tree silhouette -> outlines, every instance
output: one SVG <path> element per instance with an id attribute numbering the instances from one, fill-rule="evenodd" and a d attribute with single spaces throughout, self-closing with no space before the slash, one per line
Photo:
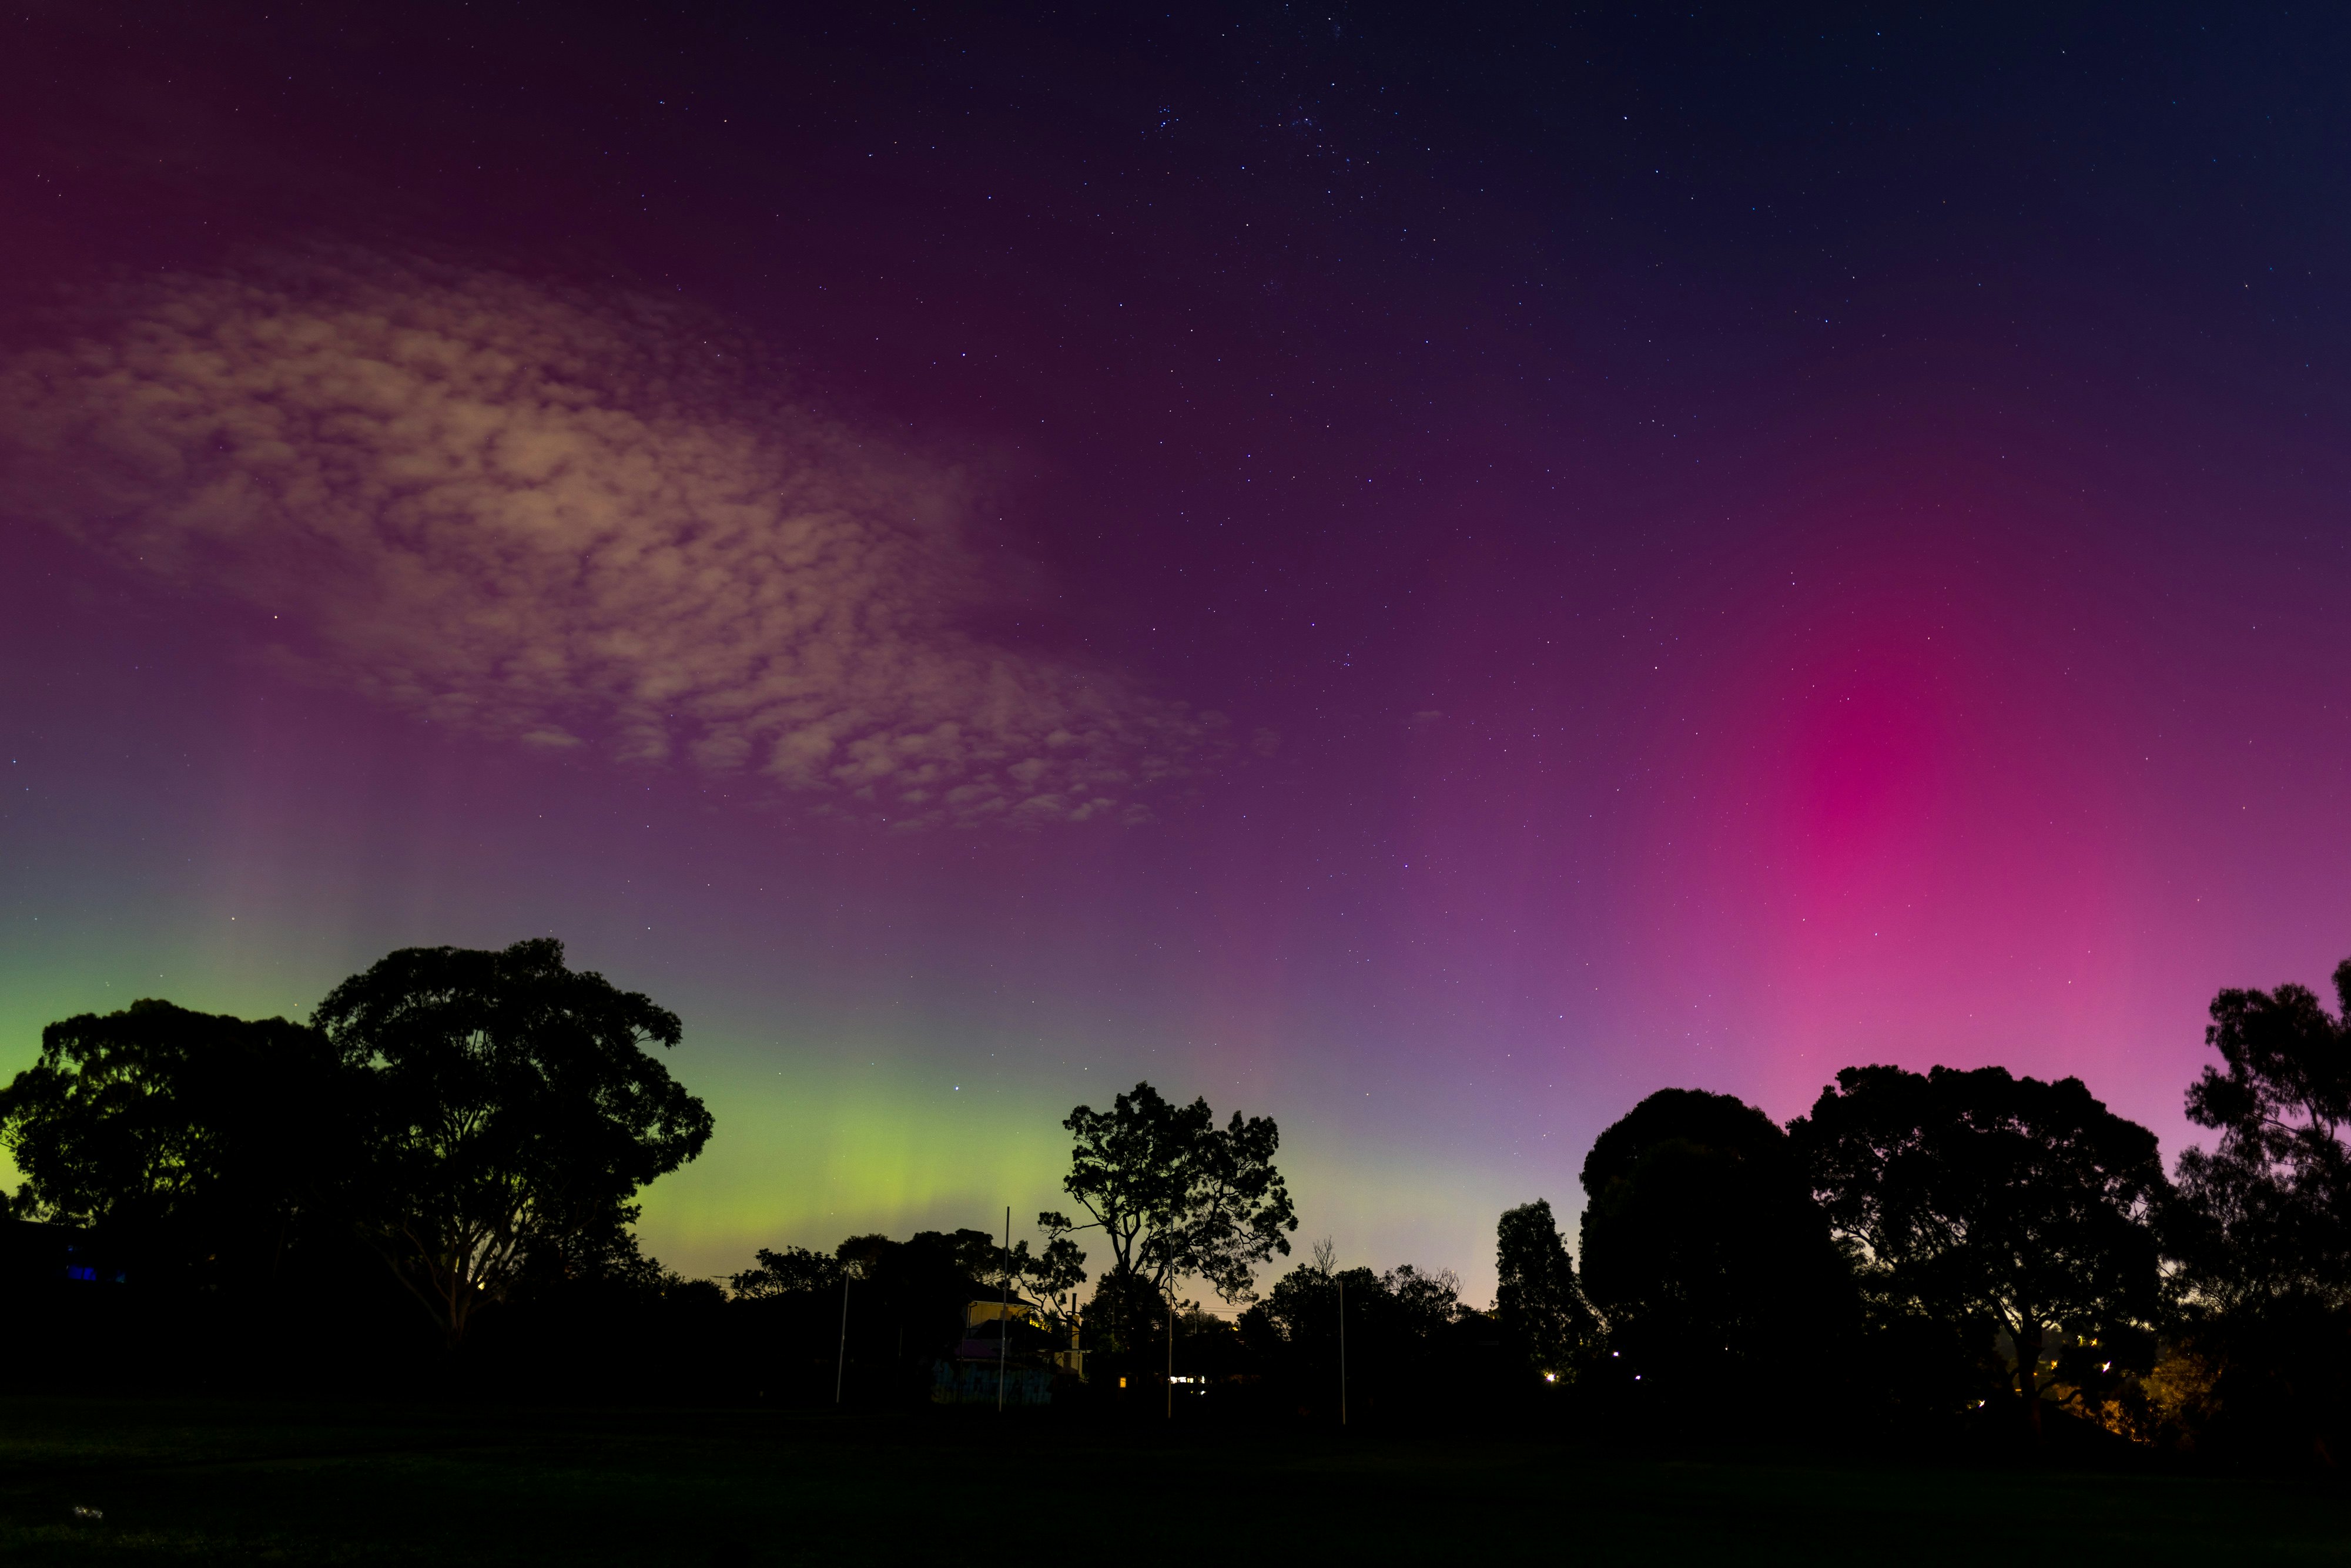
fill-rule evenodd
<path id="1" fill-rule="evenodd" d="M 1495 1317 L 1505 1343 L 1532 1371 L 1570 1377 L 1598 1335 L 1598 1322 L 1576 1281 L 1573 1266 L 1547 1200 L 1538 1200 L 1503 1212 L 1498 1225 L 1498 1282 Z"/>
<path id="2" fill-rule="evenodd" d="M 1273 1162 L 1280 1134 L 1270 1117 L 1244 1118 L 1238 1111 L 1220 1130 L 1204 1098 L 1179 1108 L 1144 1082 L 1133 1090 L 1117 1095 L 1108 1113 L 1078 1105 L 1062 1124 L 1076 1137 L 1064 1189 L 1092 1218 L 1083 1226 L 1055 1211 L 1040 1214 L 1039 1224 L 1054 1242 L 1076 1230 L 1100 1227 L 1112 1249 L 1112 1299 L 1123 1302 L 1139 1288 L 1165 1296 L 1183 1277 L 1203 1278 L 1229 1302 L 1249 1297 L 1255 1266 L 1290 1249 L 1285 1232 L 1296 1230 L 1298 1221 L 1283 1180 Z"/>
<path id="3" fill-rule="evenodd" d="M 1598 1138 L 1581 1173 L 1589 1198 L 1583 1224 L 1583 1285 L 1587 1297 L 1607 1319 L 1614 1365 L 1646 1379 L 1648 1393 L 1687 1396 L 1703 1387 L 1716 1409 L 1727 1415 L 1745 1403 L 1740 1391 L 1788 1387 L 1787 1363 L 1848 1333 L 1854 1313 L 1851 1282 L 1783 1133 L 1759 1110 L 1728 1095 L 1670 1088 L 1649 1096 Z"/>
<path id="4" fill-rule="evenodd" d="M 1888 1066 L 1846 1068 L 1790 1130 L 1838 1236 L 1854 1249 L 1865 1286 L 1883 1307 L 1980 1332 L 2006 1331 L 2015 1349 L 2014 1388 L 2035 1434 L 2058 1331 L 2092 1338 L 2144 1329 L 2158 1309 L 2158 1252 L 2153 1218 L 2168 1192 L 2153 1133 L 2110 1112 L 2074 1077 L 2047 1083 L 1992 1067 L 1966 1071 L 1938 1066 L 1924 1075 Z"/>
<path id="5" fill-rule="evenodd" d="M 1015 1288 L 1045 1308 L 1057 1320 L 1065 1325 L 1077 1308 L 1079 1289 L 1089 1278 L 1083 1265 L 1086 1255 L 1065 1235 L 1054 1235 L 1034 1259 L 1017 1251 L 1015 1260 L 1019 1271 Z"/>
<path id="6" fill-rule="evenodd" d="M 2193 1288 L 2220 1310 L 2293 1296 L 2336 1306 L 2351 1301 L 2351 1151 L 2344 1137 L 2351 1120 L 2351 959 L 2333 974 L 2341 1011 L 2330 1017 L 2310 989 L 2292 983 L 2272 991 L 2224 989 L 2213 1000 L 2205 1040 L 2223 1058 L 2220 1069 L 2208 1065 L 2187 1094 L 2189 1121 L 2221 1134 L 2215 1148 L 2186 1150 L 2178 1165 L 2185 1213 L 2175 1235 Z"/>
<path id="7" fill-rule="evenodd" d="M 696 1156 L 711 1134 L 712 1116 L 644 1047 L 677 1044 L 680 1021 L 643 995 L 620 991 L 598 974 L 568 970 L 559 941 L 538 938 L 495 952 L 444 947 L 401 949 L 334 989 L 314 1016 L 348 1064 L 370 1076 L 369 1239 L 455 1348 L 481 1304 L 503 1299 L 534 1253 L 542 1267 L 597 1254 L 637 1213 L 629 1201 L 639 1187 Z"/>
<path id="8" fill-rule="evenodd" d="M 758 1266 L 732 1276 L 730 1307 L 745 1328 L 744 1359 L 764 1391 L 787 1398 L 817 1391 L 829 1403 L 838 1388 L 852 1403 L 881 1397 L 930 1396 L 932 1362 L 956 1354 L 967 1333 L 966 1308 L 975 1301 L 995 1301 L 1005 1280 L 1002 1240 L 977 1228 L 917 1232 L 903 1241 L 874 1233 L 848 1237 L 829 1255 L 796 1246 L 758 1250 Z M 1012 1250 L 1013 1289 L 1031 1300 L 1075 1288 L 1064 1266 L 1073 1269 L 1076 1249 L 1066 1242 L 1032 1258 L 1023 1241 Z M 1008 1332 L 1013 1354 L 1059 1347 L 1044 1327 L 1015 1320 Z M 978 1327 L 982 1339 L 1003 1333 L 991 1323 Z"/>
<path id="9" fill-rule="evenodd" d="M 2351 1408 L 2351 1154 L 2345 1142 L 2351 1113 L 2351 959 L 2333 974 L 2339 1011 L 2330 1017 L 2316 996 L 2302 986 L 2223 990 L 2213 1000 L 2205 1041 L 2220 1055 L 2187 1092 L 2189 1119 L 2220 1134 L 2212 1148 L 2189 1148 L 2179 1159 L 2179 1200 L 2167 1230 L 2183 1298 L 2175 1333 L 2175 1367 L 2200 1390 L 2183 1411 L 2200 1450 L 2265 1460 L 2334 1464 L 2351 1433 L 2344 1413 Z"/>
<path id="10" fill-rule="evenodd" d="M 1349 1407 L 1356 1419 L 1463 1402 L 1463 1377 L 1491 1378 L 1492 1368 L 1464 1354 L 1489 1322 L 1458 1301 L 1458 1280 L 1448 1270 L 1425 1271 L 1406 1264 L 1381 1272 L 1367 1268 L 1339 1269 L 1327 1247 L 1317 1246 L 1315 1261 L 1289 1270 L 1237 1322 L 1239 1344 L 1298 1407 L 1336 1411 L 1343 1300 Z"/>
<path id="11" fill-rule="evenodd" d="M 779 1251 L 763 1248 L 757 1249 L 758 1267 L 733 1275 L 727 1284 L 734 1296 L 751 1301 L 838 1291 L 844 1276 L 856 1270 L 841 1259 L 790 1245 Z"/>
<path id="12" fill-rule="evenodd" d="M 288 1246 L 332 1230 L 350 1193 L 360 1098 L 329 1040 L 317 1030 L 279 1019 L 254 1021 L 195 1012 L 156 999 L 107 1016 L 83 1014 L 46 1027 L 40 1058 L 0 1093 L 0 1137 L 24 1178 L 13 1206 L 19 1216 L 92 1228 L 153 1264 L 194 1273 L 195 1282 L 242 1285 L 276 1279 Z"/>

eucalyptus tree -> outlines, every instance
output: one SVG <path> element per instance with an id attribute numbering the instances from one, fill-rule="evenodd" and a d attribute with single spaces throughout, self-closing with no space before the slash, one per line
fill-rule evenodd
<path id="1" fill-rule="evenodd" d="M 0 1140 L 23 1179 L 11 1207 L 19 1217 L 85 1228 L 153 1274 L 158 1269 L 190 1284 L 239 1293 L 277 1289 L 288 1253 L 340 1235 L 358 1169 L 361 1089 L 321 1032 L 281 1019 L 253 1020 L 200 1012 L 146 998 L 115 1013 L 78 1015 L 45 1027 L 40 1056 L 0 1092 Z"/>
<path id="2" fill-rule="evenodd" d="M 2219 1134 L 2210 1146 L 2186 1149 L 2177 1165 L 2179 1198 L 2167 1233 L 2181 1298 L 2173 1339 L 2176 1353 L 2202 1389 L 2184 1413 L 2201 1449 L 2241 1458 L 2335 1466 L 2351 1445 L 2351 959 L 2334 970 L 2335 1013 L 2302 985 L 2221 990 L 2211 1002 L 2205 1042 L 2219 1056 L 2188 1090 L 2189 1120 Z"/>
<path id="3" fill-rule="evenodd" d="M 1079 1222 L 1058 1211 L 1040 1212 L 1038 1223 L 1049 1237 L 1047 1257 L 1073 1232 L 1100 1228 L 1111 1255 L 1102 1287 L 1115 1318 L 1132 1317 L 1153 1299 L 1170 1300 L 1182 1280 L 1201 1279 L 1228 1302 L 1251 1299 L 1255 1269 L 1277 1254 L 1287 1255 L 1298 1220 L 1284 1180 L 1274 1163 L 1280 1134 L 1271 1117 L 1245 1117 L 1238 1111 L 1220 1127 L 1204 1097 L 1184 1106 L 1172 1103 L 1147 1082 L 1140 1082 L 1102 1112 L 1080 1104 L 1062 1124 L 1075 1139 L 1064 1189 L 1090 1218 Z"/>
<path id="4" fill-rule="evenodd" d="M 2226 989 L 2215 996 L 2205 1039 L 2221 1061 L 2205 1067 L 2187 1094 L 2188 1119 L 2220 1134 L 2212 1148 L 2189 1148 L 2178 1162 L 2183 1214 L 2173 1233 L 2192 1291 L 2220 1312 L 2296 1299 L 2333 1308 L 2351 1305 L 2351 960 L 2345 960 L 2332 977 L 2340 1009 L 2331 1016 L 2311 989 L 2289 983 L 2273 990 Z"/>
<path id="5" fill-rule="evenodd" d="M 1965 1071 L 1938 1066 L 1924 1075 L 1890 1066 L 1847 1067 L 1790 1130 L 1836 1234 L 1855 1257 L 1864 1286 L 1882 1308 L 1977 1333 L 1986 1343 L 2004 1331 L 2014 1348 L 2013 1387 L 2035 1432 L 2057 1337 L 2097 1338 L 2147 1330 L 2161 1305 L 2158 1219 L 2169 1193 L 2154 1134 L 2106 1109 L 2076 1077 L 2050 1082 L 2014 1077 L 1999 1066 Z"/>
<path id="6" fill-rule="evenodd" d="M 643 994 L 620 990 L 599 974 L 568 969 L 560 942 L 536 938 L 495 952 L 448 947 L 400 949 L 333 989 L 313 1016 L 347 1066 L 366 1080 L 366 1189 L 360 1196 L 364 1236 L 455 1348 L 478 1309 L 506 1297 L 527 1267 L 557 1272 L 599 1253 L 638 1213 L 631 1199 L 641 1187 L 696 1156 L 712 1133 L 712 1115 L 647 1048 L 677 1045 L 681 1021 Z"/>

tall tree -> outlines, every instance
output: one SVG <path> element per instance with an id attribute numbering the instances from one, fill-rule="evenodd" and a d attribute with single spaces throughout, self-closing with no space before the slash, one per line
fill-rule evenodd
<path id="1" fill-rule="evenodd" d="M 682 1035 L 678 1019 L 640 993 L 622 992 L 596 973 L 569 970 L 560 942 L 537 938 L 495 952 L 444 947 L 402 949 L 334 988 L 314 1016 L 348 1064 L 371 1075 L 371 1239 L 393 1273 L 432 1316 L 454 1349 L 478 1307 L 506 1296 L 534 1253 L 542 1266 L 601 1249 L 635 1216 L 634 1192 L 698 1155 L 713 1127 L 707 1108 L 675 1082 L 647 1045 L 675 1046 Z"/>
<path id="2" fill-rule="evenodd" d="M 2207 1065 L 2186 1097 L 2189 1120 L 2221 1134 L 2212 1149 L 2190 1148 L 2178 1162 L 2184 1219 L 2175 1233 L 2193 1289 L 2220 1310 L 2294 1297 L 2335 1307 L 2351 1302 L 2351 1149 L 2345 1137 L 2351 1122 L 2351 960 L 2345 960 L 2333 974 L 2340 1010 L 2331 1017 L 2311 989 L 2290 983 L 2267 993 L 2255 989 L 2224 989 L 2213 1000 L 2205 1040 L 2222 1058 L 2220 1067 Z"/>
<path id="3" fill-rule="evenodd" d="M 1576 1281 L 1573 1265 L 1547 1200 L 1540 1199 L 1503 1212 L 1498 1225 L 1498 1279 L 1496 1316 L 1503 1339 L 1527 1366 L 1537 1372 L 1569 1377 L 1597 1335 L 1598 1322 Z"/>
<path id="4" fill-rule="evenodd" d="M 1204 1098 L 1185 1106 L 1173 1105 L 1147 1082 L 1140 1082 L 1102 1113 L 1080 1104 L 1062 1124 L 1076 1138 L 1064 1189 L 1092 1218 L 1081 1225 L 1053 1210 L 1040 1214 L 1039 1224 L 1054 1242 L 1079 1229 L 1101 1228 L 1110 1246 L 1115 1294 L 1137 1286 L 1165 1297 L 1183 1278 L 1202 1278 L 1229 1302 L 1250 1297 L 1255 1266 L 1290 1250 L 1287 1236 L 1299 1223 L 1283 1179 L 1273 1162 L 1280 1133 L 1270 1117 L 1244 1118 L 1238 1110 L 1221 1129 Z"/>
<path id="5" fill-rule="evenodd" d="M 2048 1083 L 1991 1067 L 1966 1071 L 1938 1066 L 1923 1075 L 1889 1066 L 1846 1068 L 1790 1130 L 1836 1232 L 1860 1262 L 1864 1285 L 1886 1307 L 1991 1335 L 2004 1330 L 2015 1348 L 2014 1390 L 2037 1434 L 2043 1392 L 2059 1331 L 2088 1338 L 2144 1329 L 2159 1304 L 2156 1211 L 2168 1194 L 2154 1134 L 2112 1113 L 2074 1077 Z"/>
<path id="6" fill-rule="evenodd" d="M 2334 1015 L 2304 986 L 2222 990 L 2212 1001 L 2205 1041 L 2219 1056 L 2187 1092 L 2189 1119 L 2220 1134 L 2211 1147 L 2187 1149 L 2178 1163 L 2179 1198 L 2166 1231 L 2183 1299 L 2174 1338 L 2174 1354 L 2203 1389 L 2181 1412 L 2202 1451 L 2263 1462 L 2338 1464 L 2351 1438 L 2351 959 L 2333 974 L 2338 1006 Z"/>
<path id="7" fill-rule="evenodd" d="M 1583 1290 L 1607 1320 L 1610 1347 L 1658 1390 L 1715 1390 L 1724 1409 L 1734 1407 L 1727 1385 L 1786 1386 L 1789 1360 L 1818 1362 L 1817 1351 L 1848 1333 L 1853 1307 L 1852 1282 L 1783 1133 L 1761 1112 L 1732 1096 L 1670 1088 L 1652 1094 L 1601 1134 L 1582 1170 L 1588 1198 L 1583 1228 Z"/>
<path id="8" fill-rule="evenodd" d="M 349 1192 L 360 1094 L 329 1040 L 317 1030 L 279 1019 L 255 1021 L 195 1012 L 159 1000 L 141 1000 L 113 1015 L 80 1015 L 46 1027 L 39 1060 L 0 1092 L 0 1138 L 24 1179 L 13 1206 L 19 1215 L 89 1227 L 133 1249 L 149 1265 L 190 1270 L 199 1284 L 264 1283 L 276 1278 L 288 1244 L 319 1239 L 335 1225 Z"/>

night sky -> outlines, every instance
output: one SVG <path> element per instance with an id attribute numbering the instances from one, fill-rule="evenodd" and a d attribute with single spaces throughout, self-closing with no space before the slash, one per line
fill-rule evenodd
<path id="1" fill-rule="evenodd" d="M 0 21 L 0 1072 L 30 1061 L 44 1021 L 157 995 L 202 1009 L 295 1016 L 390 947 L 562 936 L 572 957 L 684 1015 L 674 1069 L 718 1117 L 708 1153 L 646 1194 L 647 1249 L 690 1275 L 745 1268 L 753 1247 L 1023 1218 L 1058 1198 L 1067 1109 L 1135 1082 L 1277 1118 L 1304 1227 L 1353 1262 L 1453 1267 L 1486 1300 L 1497 1211 L 1540 1196 L 1570 1211 L 1592 1136 L 1659 1086 L 1732 1092 L 1786 1119 L 1854 1062 L 2070 1072 L 2177 1150 L 2215 989 L 2321 979 L 2351 948 L 2351 25 L 2327 7 L 1588 10 L 1305 7 L 1102 13 L 716 5 L 590 20 L 583 5 L 113 6 L 37 3 Z"/>

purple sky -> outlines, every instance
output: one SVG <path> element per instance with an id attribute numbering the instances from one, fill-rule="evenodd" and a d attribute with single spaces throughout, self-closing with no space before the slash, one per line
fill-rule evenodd
<path id="1" fill-rule="evenodd" d="M 675 1069 L 718 1115 L 709 1153 L 646 1195 L 649 1248 L 689 1274 L 731 1272 L 758 1246 L 1027 1217 L 1056 1198 L 1067 1108 L 1134 1082 L 1277 1117 L 1305 1227 L 1353 1261 L 1449 1266 L 1484 1300 L 1497 1210 L 1541 1195 L 1570 1211 L 1591 1137 L 1653 1088 L 1699 1085 L 1795 1115 L 1839 1065 L 1884 1061 L 2074 1074 L 2179 1149 L 2206 1001 L 2220 986 L 2317 982 L 2351 947 L 2351 519 L 2346 517 L 2344 32 L 2335 21 L 2097 9 L 1890 25 L 1843 13 L 1469 28 L 1363 9 L 1044 24 L 984 9 L 583 25 L 572 7 L 154 11 L 37 5 L 0 52 L 12 289 L 0 374 L 1 1069 L 29 1061 L 45 1020 L 152 994 L 221 1011 L 297 1013 L 390 946 L 562 936 L 573 956 L 684 1015 Z"/>

